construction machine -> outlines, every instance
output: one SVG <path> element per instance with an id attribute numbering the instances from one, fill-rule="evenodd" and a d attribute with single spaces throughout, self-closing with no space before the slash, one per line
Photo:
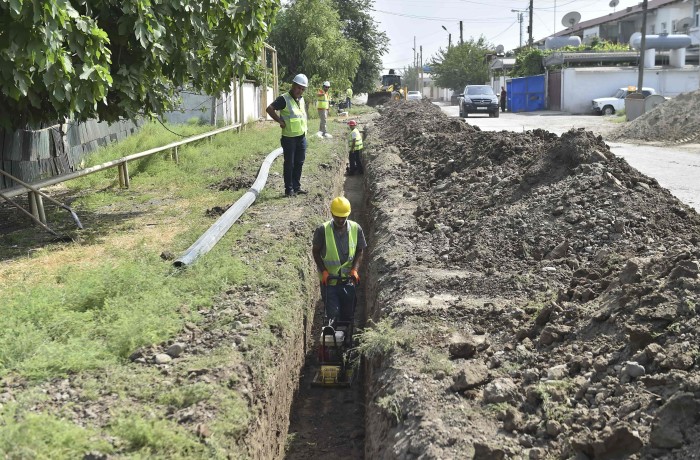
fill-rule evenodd
<path id="1" fill-rule="evenodd" d="M 374 106 L 381 105 L 391 100 L 397 100 L 404 99 L 406 95 L 406 90 L 402 87 L 401 76 L 395 73 L 394 69 L 390 69 L 388 74 L 383 75 L 381 81 L 381 85 L 375 92 L 368 94 L 367 105 L 374 107 Z"/>
<path id="2" fill-rule="evenodd" d="M 324 317 L 317 353 L 319 366 L 312 381 L 312 386 L 327 387 L 349 387 L 356 379 L 357 352 L 355 348 L 354 329 L 354 317 L 357 299 L 353 289 L 353 294 L 350 302 L 352 306 L 348 316 L 335 319 Z M 346 276 L 332 276 L 328 278 L 329 282 L 336 281 L 340 284 L 354 284 L 353 279 Z"/>

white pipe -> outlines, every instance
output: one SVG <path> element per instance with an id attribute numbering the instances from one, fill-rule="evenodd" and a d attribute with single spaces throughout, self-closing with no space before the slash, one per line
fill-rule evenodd
<path id="1" fill-rule="evenodd" d="M 267 180 L 270 167 L 276 158 L 280 156 L 283 152 L 282 148 L 278 148 L 269 154 L 265 159 L 261 167 L 257 178 L 250 189 L 223 214 L 217 220 L 192 246 L 186 250 L 184 254 L 174 261 L 174 266 L 181 267 L 193 264 L 199 257 L 209 252 L 226 233 L 236 221 L 255 200 L 263 188 Z"/>

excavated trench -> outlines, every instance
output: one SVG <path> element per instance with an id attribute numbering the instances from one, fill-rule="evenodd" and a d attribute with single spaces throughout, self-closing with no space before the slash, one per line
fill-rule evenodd
<path id="1" fill-rule="evenodd" d="M 363 373 L 361 373 L 350 388 L 328 388 L 311 386 L 318 364 L 317 352 L 319 336 L 323 319 L 323 306 L 320 299 L 306 328 L 306 358 L 301 372 L 299 388 L 292 403 L 286 458 L 292 460 L 303 460 L 317 458 L 358 459 L 364 457 L 365 418 Z M 362 175 L 346 178 L 343 189 L 344 195 L 350 200 L 352 207 L 351 218 L 359 223 L 365 232 L 369 231 L 365 211 L 364 185 Z M 357 292 L 356 328 L 364 328 L 365 319 L 365 284 L 361 283 Z M 365 259 L 360 275 L 361 279 L 365 279 L 367 259 Z"/>

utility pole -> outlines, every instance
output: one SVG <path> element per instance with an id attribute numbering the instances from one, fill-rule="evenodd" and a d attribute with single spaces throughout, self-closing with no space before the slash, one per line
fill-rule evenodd
<path id="1" fill-rule="evenodd" d="M 648 0 L 643 0 L 642 13 L 641 39 L 640 48 L 640 53 L 639 68 L 638 77 L 637 92 L 641 94 L 643 85 L 643 78 L 645 59 L 646 32 L 647 18 L 647 12 Z"/>
<path id="2" fill-rule="evenodd" d="M 463 22 L 461 21 L 459 22 L 460 34 L 460 45 L 462 45 L 464 43 L 463 38 Z"/>
<path id="3" fill-rule="evenodd" d="M 519 24 L 519 48 L 522 48 L 523 40 L 523 11 L 522 11 L 515 9 L 511 9 L 511 12 L 516 12 Z"/>
<path id="4" fill-rule="evenodd" d="M 531 47 L 533 46 L 533 0 L 530 0 L 529 5 L 529 19 L 528 34 L 529 32 L 528 46 Z"/>
<path id="5" fill-rule="evenodd" d="M 420 47 L 420 88 L 419 90 L 422 96 L 423 93 L 423 77 L 424 79 L 423 72 L 423 65 L 422 48 L 422 44 Z"/>
<path id="6" fill-rule="evenodd" d="M 414 55 L 413 66 L 416 67 L 417 67 L 416 42 L 416 37 L 414 34 L 414 45 L 413 49 Z"/>

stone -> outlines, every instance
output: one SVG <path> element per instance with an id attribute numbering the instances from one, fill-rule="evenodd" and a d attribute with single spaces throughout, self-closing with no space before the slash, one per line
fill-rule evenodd
<path id="1" fill-rule="evenodd" d="M 523 418 L 520 412 L 516 409 L 509 407 L 506 412 L 503 422 L 503 429 L 509 432 L 514 431 L 521 431 L 523 428 Z"/>
<path id="2" fill-rule="evenodd" d="M 478 351 L 482 351 L 486 349 L 490 346 L 485 336 L 480 336 L 466 335 L 459 333 L 453 333 L 450 338 L 448 350 L 452 358 L 461 358 L 468 359 L 473 357 Z"/>
<path id="3" fill-rule="evenodd" d="M 700 419 L 700 401 L 694 398 L 693 393 L 677 393 L 668 400 L 658 411 L 655 418 L 650 435 L 650 440 L 652 447 L 658 448 L 669 449 L 677 448 L 690 440 L 687 437 L 692 428 Z"/>
<path id="4" fill-rule="evenodd" d="M 474 445 L 474 453 L 473 460 L 502 460 L 506 458 L 506 455 L 504 450 L 498 447 L 492 446 L 488 444 L 480 442 L 476 442 Z"/>
<path id="5" fill-rule="evenodd" d="M 563 380 L 569 376 L 569 375 L 566 363 L 551 367 L 547 371 L 547 378 L 550 380 Z"/>
<path id="6" fill-rule="evenodd" d="M 164 352 L 168 355 L 173 358 L 177 358 L 177 357 L 181 356 L 185 349 L 186 345 L 183 343 L 178 342 L 173 344 Z"/>
<path id="7" fill-rule="evenodd" d="M 499 378 L 487 384 L 485 388 L 483 397 L 486 404 L 496 404 L 505 402 L 508 403 L 516 403 L 519 399 L 519 394 L 518 387 L 512 379 L 508 378 Z"/>
<path id="8" fill-rule="evenodd" d="M 167 354 L 163 353 L 158 353 L 160 354 L 156 354 L 154 360 L 155 364 L 166 364 L 171 362 L 172 361 L 172 357 Z"/>
<path id="9" fill-rule="evenodd" d="M 644 375 L 645 375 L 646 371 L 644 367 L 636 362 L 632 361 L 627 361 L 621 370 L 621 375 L 631 377 L 629 378 L 635 379 Z"/>
<path id="10" fill-rule="evenodd" d="M 490 379 L 490 375 L 486 365 L 479 363 L 471 363 L 468 365 L 463 367 L 457 374 L 453 376 L 453 383 L 450 388 L 452 390 L 458 392 L 474 389 L 487 383 Z"/>

